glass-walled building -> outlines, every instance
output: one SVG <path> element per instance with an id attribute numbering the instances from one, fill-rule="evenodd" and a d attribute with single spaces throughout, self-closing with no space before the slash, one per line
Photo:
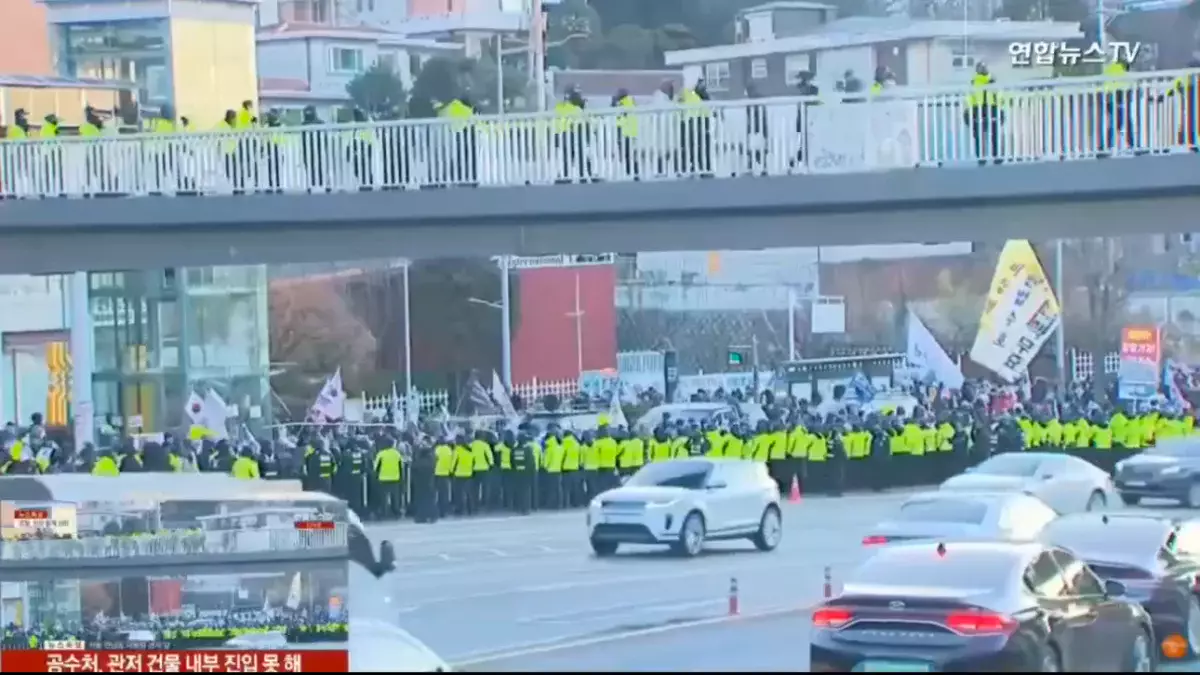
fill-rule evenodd
<path id="1" fill-rule="evenodd" d="M 110 414 L 146 431 L 165 431 L 185 425 L 185 405 L 192 391 L 216 390 L 252 426 L 270 419 L 268 307 L 266 266 L 230 266 L 214 268 L 170 268 L 162 270 L 92 273 L 88 275 L 90 317 L 93 331 L 93 403 L 97 421 Z"/>
<path id="2" fill-rule="evenodd" d="M 41 0 L 47 9 L 51 47 L 58 76 L 113 79 L 135 84 L 140 105 L 156 110 L 169 102 L 178 116 L 187 116 L 201 129 L 217 125 L 226 109 L 236 109 L 244 100 L 257 101 L 255 26 L 256 0 L 149 0 L 133 3 L 106 2 L 94 0 Z"/>

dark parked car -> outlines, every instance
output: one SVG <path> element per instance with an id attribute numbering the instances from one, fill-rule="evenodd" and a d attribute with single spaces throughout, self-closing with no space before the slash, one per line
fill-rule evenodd
<path id="1" fill-rule="evenodd" d="M 1042 538 L 1048 544 L 1067 549 L 1086 562 L 1100 579 L 1120 581 L 1126 588 L 1125 597 L 1139 601 L 1150 614 L 1158 639 L 1176 635 L 1186 639 L 1190 656 L 1200 655 L 1200 601 L 1197 596 L 1197 583 L 1200 572 L 1200 521 L 1175 519 L 1149 513 L 1116 513 L 1107 515 L 1081 514 L 1061 517 L 1043 529 Z"/>
<path id="2" fill-rule="evenodd" d="M 1143 498 L 1164 498 L 1176 500 L 1190 508 L 1200 508 L 1200 437 L 1179 437 L 1164 440 L 1136 455 L 1117 463 L 1115 468 L 1114 483 L 1124 502 L 1130 505 L 1136 504 Z"/>
<path id="3" fill-rule="evenodd" d="M 1125 586 L 1116 580 L 1102 581 L 1078 558 L 1066 550 L 1033 542 L 952 542 L 899 544 L 881 548 L 852 574 L 840 595 L 813 610 L 810 650 L 811 672 L 1146 672 L 1156 668 L 1158 652 L 1149 615 L 1138 603 L 1125 599 Z"/>

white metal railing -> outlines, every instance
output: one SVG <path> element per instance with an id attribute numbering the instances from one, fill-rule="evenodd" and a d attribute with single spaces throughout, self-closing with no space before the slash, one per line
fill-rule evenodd
<path id="1" fill-rule="evenodd" d="M 1167 95 L 1176 77 L 1196 78 L 1196 71 L 1132 74 L 1116 83 L 1099 78 L 1066 78 L 997 85 L 986 93 L 992 107 L 972 108 L 969 86 L 929 89 L 905 88 L 849 99 L 799 97 L 712 102 L 701 107 L 672 106 L 588 111 L 566 127 L 550 113 L 473 118 L 469 121 L 423 120 L 164 135 L 137 135 L 0 142 L 0 196 L 19 197 L 265 192 L 322 192 L 457 186 L 508 186 L 593 181 L 668 180 L 709 175 L 717 177 L 855 172 L 973 163 L 1077 160 L 1112 154 L 1166 153 L 1195 147 L 1197 86 L 1187 95 Z"/>
<path id="2" fill-rule="evenodd" d="M 301 530 L 290 527 L 215 531 L 171 531 L 135 536 L 103 536 L 69 539 L 35 539 L 0 542 L 0 560 L 82 559 L 121 559 L 154 556 L 220 555 L 344 548 L 347 544 L 345 527 L 328 530 Z"/>

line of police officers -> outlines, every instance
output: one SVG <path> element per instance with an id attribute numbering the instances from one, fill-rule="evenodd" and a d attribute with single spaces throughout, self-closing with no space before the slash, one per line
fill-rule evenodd
<path id="1" fill-rule="evenodd" d="M 1193 416 L 1159 409 L 1135 413 L 1122 408 L 1081 410 L 1065 406 L 1061 415 L 1025 411 L 993 416 L 983 408 L 962 407 L 934 412 L 921 408 L 868 413 L 852 411 L 822 416 L 805 409 L 769 407 L 769 417 L 752 428 L 738 421 L 727 430 L 665 417 L 652 431 L 602 424 L 594 430 L 578 432 L 551 425 L 543 434 L 524 424 L 515 431 L 480 430 L 447 435 L 389 431 L 375 435 L 337 426 L 307 428 L 292 445 L 263 440 L 244 443 L 204 440 L 202 432 L 136 447 L 128 440 L 98 449 L 88 444 L 78 453 L 63 449 L 33 432 L 8 443 L 0 454 L 0 474 L 88 472 L 101 477 L 144 471 L 214 471 L 248 479 L 300 478 L 306 488 L 339 496 L 364 519 L 410 518 L 431 523 L 444 516 L 506 511 L 516 513 L 581 507 L 646 464 L 693 456 L 764 462 L 784 493 L 792 489 L 836 495 L 847 489 L 870 489 L 933 484 L 995 453 L 1033 450 L 1069 452 L 1111 471 L 1116 462 L 1162 438 L 1193 434 Z"/>

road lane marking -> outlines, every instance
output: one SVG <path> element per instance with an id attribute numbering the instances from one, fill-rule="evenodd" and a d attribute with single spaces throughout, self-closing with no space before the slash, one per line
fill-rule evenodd
<path id="1" fill-rule="evenodd" d="M 674 623 L 667 625 L 619 632 L 597 636 L 572 638 L 568 637 L 549 641 L 544 640 L 515 645 L 501 650 L 469 653 L 453 660 L 453 668 L 459 669 L 567 650 L 581 648 L 625 640 L 652 636 L 681 630 L 739 622 L 777 618 L 794 614 L 799 616 L 811 611 L 812 606 L 800 607 L 780 607 L 734 616 L 712 617 Z"/>

